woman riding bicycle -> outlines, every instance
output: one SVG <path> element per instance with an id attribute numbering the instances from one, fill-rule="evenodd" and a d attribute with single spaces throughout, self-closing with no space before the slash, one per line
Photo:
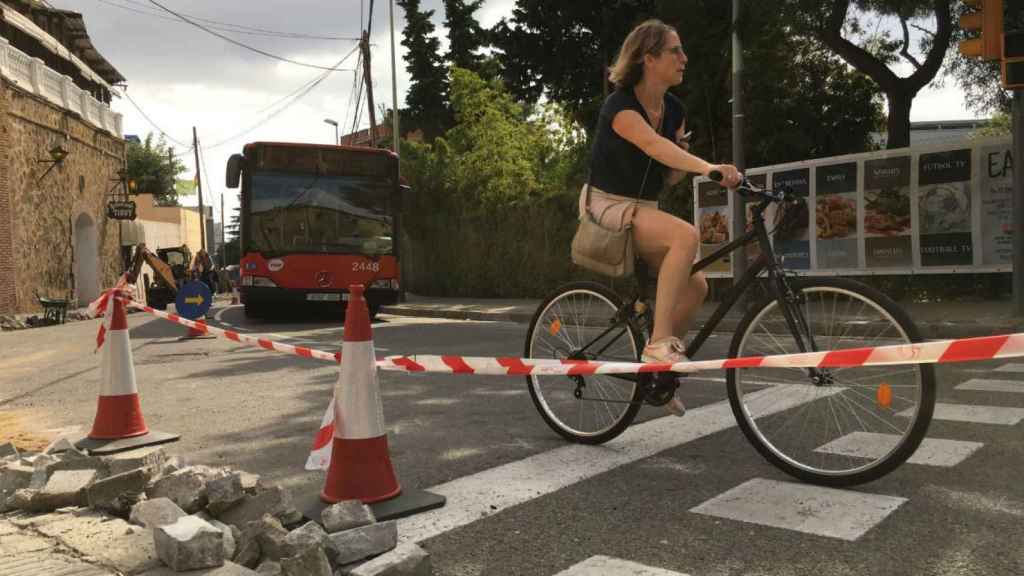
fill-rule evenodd
<path id="1" fill-rule="evenodd" d="M 691 320 L 707 294 L 707 283 L 702 273 L 691 275 L 691 268 L 696 258 L 699 236 L 691 224 L 658 209 L 657 198 L 663 187 L 679 181 L 685 171 L 706 175 L 715 170 L 722 172 L 722 185 L 734 188 L 742 178 L 735 166 L 711 164 L 688 152 L 685 129 L 685 111 L 682 104 L 668 89 L 681 83 L 688 59 L 675 29 L 657 20 L 649 20 L 635 27 L 626 38 L 610 71 L 610 79 L 617 88 L 605 101 L 599 114 L 590 161 L 589 210 L 605 227 L 616 227 L 631 221 L 635 251 L 647 264 L 658 271 L 655 312 L 651 337 L 643 352 L 642 360 L 646 362 L 678 362 L 686 360 L 682 341 Z M 668 404 L 670 411 L 681 415 L 685 408 L 677 398 Z M 586 185 L 580 199 L 581 212 L 586 209 Z"/>

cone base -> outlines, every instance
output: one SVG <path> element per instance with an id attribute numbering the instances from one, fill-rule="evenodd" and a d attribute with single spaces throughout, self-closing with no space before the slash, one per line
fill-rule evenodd
<path id="1" fill-rule="evenodd" d="M 96 414 L 89 438 L 99 440 L 114 440 L 144 435 L 148 432 L 142 413 L 139 397 L 137 393 L 98 397 Z"/>
<path id="2" fill-rule="evenodd" d="M 74 443 L 76 448 L 91 455 L 105 455 L 117 453 L 147 446 L 174 442 L 180 439 L 180 435 L 166 432 L 150 430 L 142 435 L 132 437 L 115 439 L 101 439 L 85 437 Z"/>
<path id="3" fill-rule="evenodd" d="M 333 439 L 331 462 L 321 497 L 325 502 L 334 503 L 345 500 L 357 499 L 367 504 L 378 502 L 392 498 L 401 493 L 401 489 L 395 477 L 389 456 L 387 435 L 368 439 Z"/>
<path id="4" fill-rule="evenodd" d="M 446 504 L 446 497 L 422 490 L 410 489 L 404 489 L 400 495 L 384 501 L 368 504 L 377 521 L 386 521 L 410 516 L 423 512 L 442 507 Z M 323 500 L 320 493 L 313 492 L 297 500 L 297 505 L 307 520 L 322 524 L 321 513 L 332 504 Z"/>

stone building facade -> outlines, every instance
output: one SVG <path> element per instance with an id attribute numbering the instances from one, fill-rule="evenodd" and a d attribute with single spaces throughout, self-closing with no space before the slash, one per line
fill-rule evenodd
<path id="1" fill-rule="evenodd" d="M 118 221 L 107 218 L 106 206 L 125 161 L 125 143 L 121 135 L 120 117 L 109 110 L 109 84 L 124 80 L 106 61 L 71 41 L 72 33 L 51 35 L 52 30 L 68 32 L 65 12 L 27 2 L 4 2 L 0 31 L 0 177 L 0 313 L 32 312 L 40 309 L 35 294 L 57 298 L 68 298 L 83 306 L 96 297 L 101 289 L 112 285 L 123 270 Z M 72 65 L 79 71 L 75 75 L 59 73 Z M 53 48 L 59 37 L 63 52 Z"/>

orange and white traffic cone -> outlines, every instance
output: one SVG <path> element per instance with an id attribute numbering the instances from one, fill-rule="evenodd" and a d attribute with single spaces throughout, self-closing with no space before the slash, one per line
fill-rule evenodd
<path id="1" fill-rule="evenodd" d="M 369 315 L 363 286 L 350 286 L 346 316 L 340 370 L 333 397 L 322 420 L 306 464 L 308 470 L 327 469 L 327 475 L 323 490 L 318 494 L 311 494 L 301 502 L 306 518 L 320 520 L 322 511 L 329 505 L 342 500 L 357 499 L 370 505 L 376 519 L 380 521 L 403 517 L 443 506 L 447 500 L 444 496 L 416 489 L 402 489 L 395 476 L 390 459 L 377 374 Z"/>
<path id="2" fill-rule="evenodd" d="M 118 297 L 111 297 L 107 315 L 110 323 L 104 334 L 101 355 L 100 389 L 94 423 L 88 436 L 76 445 L 80 448 L 96 454 L 110 453 L 177 440 L 179 435 L 150 431 L 144 421 L 137 386 L 124 302 Z"/>
<path id="3" fill-rule="evenodd" d="M 340 373 L 334 392 L 335 423 L 330 462 L 321 499 L 330 503 L 355 499 L 368 503 L 375 503 L 395 497 L 402 492 L 395 476 L 389 456 L 388 443 L 377 376 L 374 348 L 368 310 L 363 294 L 363 286 L 351 286 L 345 322 Z"/>
<path id="4" fill-rule="evenodd" d="M 100 392 L 97 411 L 92 430 L 88 437 L 94 439 L 113 439 L 128 438 L 142 435 L 148 432 L 142 413 L 137 388 L 125 308 L 120 298 L 113 297 L 110 306 L 111 310 L 109 327 L 105 335 L 105 342 L 102 350 Z"/>

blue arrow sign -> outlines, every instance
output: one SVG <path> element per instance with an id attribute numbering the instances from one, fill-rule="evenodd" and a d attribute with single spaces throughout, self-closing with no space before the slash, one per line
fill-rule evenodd
<path id="1" fill-rule="evenodd" d="M 195 320 L 205 315 L 208 311 L 212 303 L 212 295 L 207 285 L 201 281 L 195 280 L 185 284 L 178 292 L 175 304 L 178 315 L 190 320 Z"/>

